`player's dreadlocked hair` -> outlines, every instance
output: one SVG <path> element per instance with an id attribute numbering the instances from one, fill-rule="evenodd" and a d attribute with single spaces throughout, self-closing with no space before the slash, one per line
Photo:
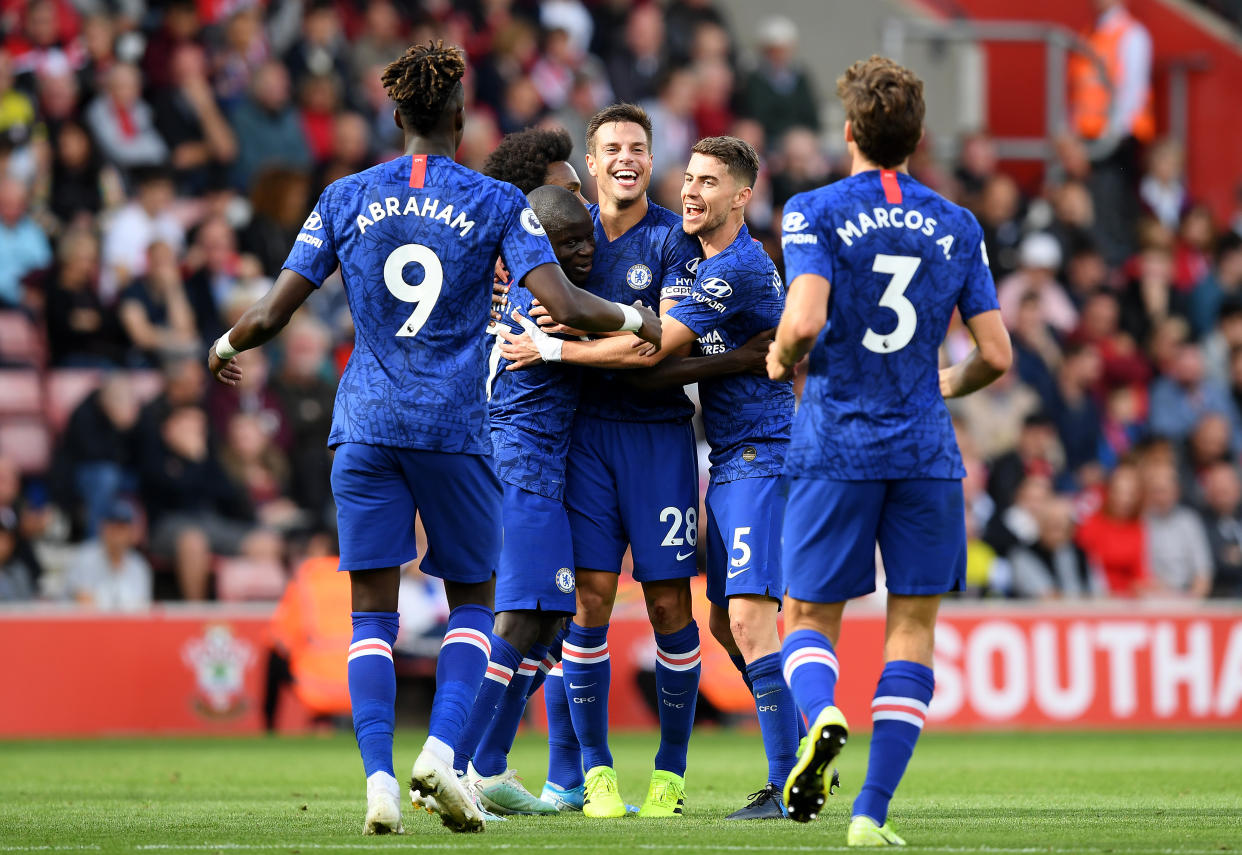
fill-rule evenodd
<path id="1" fill-rule="evenodd" d="M 847 119 L 850 121 L 854 140 L 862 154 L 871 162 L 883 168 L 897 167 L 914 152 L 922 136 L 925 107 L 922 81 L 910 70 L 885 57 L 874 55 L 868 59 L 855 62 L 837 81 L 837 94 L 842 99 Z"/>
<path id="2" fill-rule="evenodd" d="M 514 185 L 524 193 L 528 193 L 545 184 L 548 167 L 551 163 L 569 160 L 572 155 L 573 144 L 569 133 L 563 129 L 531 128 L 507 135 L 487 158 L 482 171 L 485 175 Z"/>
<path id="3" fill-rule="evenodd" d="M 402 56 L 390 63 L 385 69 L 381 79 L 388 94 L 396 104 L 405 123 L 414 131 L 425 134 L 434 129 L 465 72 L 466 66 L 462 50 L 453 46 L 445 46 L 442 40 L 410 46 Z"/>

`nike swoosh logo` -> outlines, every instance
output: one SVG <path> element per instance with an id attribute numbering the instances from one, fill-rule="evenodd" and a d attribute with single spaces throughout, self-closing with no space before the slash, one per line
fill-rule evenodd
<path id="1" fill-rule="evenodd" d="M 756 698 L 759 699 L 766 697 L 766 696 L 780 692 L 783 689 L 775 689 L 764 693 L 756 695 Z"/>
<path id="2" fill-rule="evenodd" d="M 571 683 L 570 688 L 575 690 L 588 688 L 597 685 L 594 682 L 589 684 L 575 685 Z"/>
<path id="3" fill-rule="evenodd" d="M 661 690 L 665 695 L 672 696 L 680 696 L 686 694 L 689 690 L 684 690 L 680 692 L 673 692 L 666 690 Z"/>
<path id="4" fill-rule="evenodd" d="M 681 561 L 691 557 L 695 555 L 694 551 L 684 554 L 678 552 L 676 556 L 676 560 Z"/>
<path id="5" fill-rule="evenodd" d="M 727 571 L 727 578 L 731 579 L 749 570 L 749 566 L 736 571 Z"/>

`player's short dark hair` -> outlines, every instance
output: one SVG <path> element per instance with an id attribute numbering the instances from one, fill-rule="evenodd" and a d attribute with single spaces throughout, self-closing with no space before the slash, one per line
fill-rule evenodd
<path id="1" fill-rule="evenodd" d="M 866 159 L 884 169 L 899 166 L 914 152 L 922 136 L 925 111 L 922 81 L 910 70 L 885 57 L 874 55 L 868 59 L 855 62 L 837 81 L 837 93 L 844 105 L 846 116 L 851 124 L 854 141 Z"/>
<path id="2" fill-rule="evenodd" d="M 638 125 L 643 129 L 646 136 L 648 147 L 652 145 L 652 123 L 647 113 L 641 106 L 630 103 L 617 103 L 604 108 L 596 113 L 588 122 L 586 130 L 586 145 L 588 152 L 593 152 L 595 136 L 603 125 L 613 123 L 633 123 Z"/>
<path id="3" fill-rule="evenodd" d="M 388 94 L 396 104 L 403 121 L 413 130 L 419 133 L 429 133 L 436 127 L 455 93 L 460 90 L 460 82 L 466 70 L 464 55 L 456 46 L 446 46 L 442 39 L 412 46 L 384 69 L 381 80 Z"/>
<path id="4" fill-rule="evenodd" d="M 563 187 L 556 185 L 541 185 L 527 194 L 528 201 L 545 230 L 557 231 L 579 218 L 590 220 L 587 210 L 577 195 Z"/>
<path id="5" fill-rule="evenodd" d="M 751 144 L 737 137 L 729 136 L 717 136 L 700 139 L 692 148 L 693 152 L 716 158 L 724 164 L 730 173 L 746 187 L 753 187 L 759 171 L 760 163 L 759 156 Z"/>
<path id="6" fill-rule="evenodd" d="M 562 128 L 531 128 L 505 136 L 495 150 L 487 157 L 482 170 L 485 175 L 514 185 L 525 194 L 545 184 L 547 171 L 550 164 L 561 161 L 568 161 L 572 155 L 573 143 L 568 131 Z"/>

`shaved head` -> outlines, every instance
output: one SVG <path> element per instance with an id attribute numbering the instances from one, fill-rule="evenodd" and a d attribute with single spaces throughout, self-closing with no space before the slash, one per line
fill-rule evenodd
<path id="1" fill-rule="evenodd" d="M 546 231 L 560 231 L 570 225 L 582 222 L 591 223 L 591 218 L 578 196 L 566 189 L 556 185 L 546 185 L 533 189 L 527 196 L 529 203 Z"/>

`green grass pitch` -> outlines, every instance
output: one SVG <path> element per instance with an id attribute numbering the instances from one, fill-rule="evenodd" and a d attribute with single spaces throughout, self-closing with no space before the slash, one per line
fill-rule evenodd
<path id="1" fill-rule="evenodd" d="M 451 835 L 432 817 L 406 809 L 404 837 L 364 838 L 360 835 L 365 799 L 360 763 L 349 734 L 292 738 L 0 742 L 0 852 L 95 851 L 110 853 L 308 853 L 373 850 L 564 852 L 776 853 L 842 851 L 850 804 L 863 778 L 868 737 L 859 733 L 839 758 L 844 790 L 830 801 L 819 821 L 804 826 L 789 822 L 735 823 L 720 820 L 763 782 L 765 771 L 758 734 L 708 730 L 694 735 L 690 753 L 686 819 L 590 821 L 582 817 L 518 818 L 490 825 L 482 835 Z M 1242 732 L 1006 734 L 928 734 L 923 737 L 890 816 L 914 852 L 1002 853 L 1212 853 L 1242 850 Z M 632 803 L 642 800 L 656 741 L 654 734 L 615 735 L 613 745 L 624 797 Z M 511 759 L 535 792 L 542 783 L 546 750 L 534 736 L 523 736 Z M 423 734 L 402 731 L 397 738 L 398 775 L 407 774 Z"/>

